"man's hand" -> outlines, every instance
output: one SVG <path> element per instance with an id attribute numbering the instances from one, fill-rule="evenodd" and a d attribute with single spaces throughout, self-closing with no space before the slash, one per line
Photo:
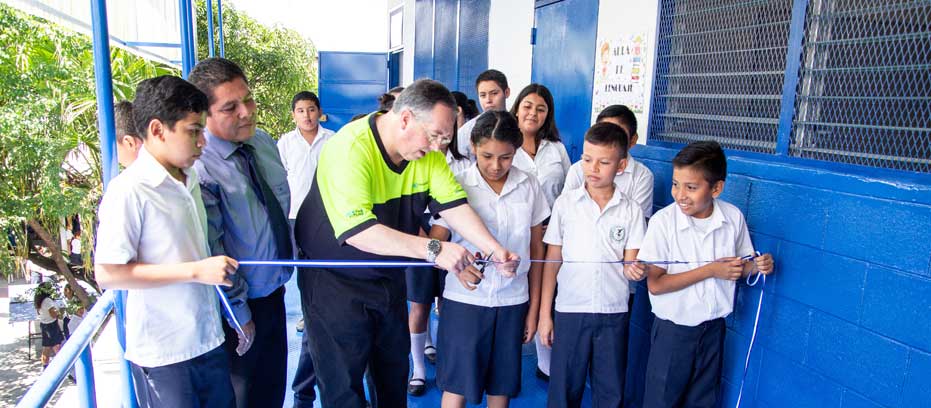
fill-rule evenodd
<path id="1" fill-rule="evenodd" d="M 541 316 L 539 321 L 539 325 L 537 329 L 541 344 L 545 345 L 547 347 L 552 348 L 553 342 L 554 332 L 554 328 L 553 319 L 548 317 Z"/>
<path id="2" fill-rule="evenodd" d="M 468 267 L 474 262 L 475 258 L 467 249 L 460 245 L 449 242 L 442 242 L 440 251 L 436 258 L 435 263 L 439 268 L 446 270 L 457 275 Z"/>
<path id="3" fill-rule="evenodd" d="M 229 276 L 235 273 L 238 268 L 238 262 L 234 259 L 224 256 L 214 256 L 202 260 L 195 263 L 193 281 L 200 283 L 214 285 L 233 286 Z"/>
<path id="4" fill-rule="evenodd" d="M 238 344 L 236 349 L 236 353 L 240 356 L 243 356 L 251 347 L 255 337 L 255 325 L 253 320 L 250 321 L 243 325 L 242 324 L 243 333 L 238 333 Z"/>
<path id="5" fill-rule="evenodd" d="M 707 265 L 712 276 L 713 277 L 726 280 L 735 281 L 739 279 L 743 276 L 743 263 L 744 261 L 737 257 L 727 257 L 716 260 L 714 263 Z"/>
<path id="6" fill-rule="evenodd" d="M 496 263 L 496 270 L 506 277 L 510 278 L 515 276 L 517 268 L 520 262 L 520 257 L 515 253 L 513 253 L 503 248 L 494 251 L 492 260 Z"/>
<path id="7" fill-rule="evenodd" d="M 647 265 L 640 262 L 633 264 L 625 264 L 623 272 L 626 278 L 630 281 L 640 281 L 646 277 L 646 271 Z"/>

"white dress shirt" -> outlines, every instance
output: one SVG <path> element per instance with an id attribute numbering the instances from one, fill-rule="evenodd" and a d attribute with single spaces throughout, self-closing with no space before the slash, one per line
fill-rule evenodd
<path id="1" fill-rule="evenodd" d="M 539 225 L 550 215 L 550 211 L 537 181 L 530 175 L 514 167 L 511 168 L 500 194 L 495 193 L 481 175 L 477 167 L 473 165 L 456 177 L 468 196 L 469 203 L 501 245 L 519 255 L 521 259 L 515 276 L 508 278 L 497 272 L 494 265 L 488 265 L 484 272 L 484 278 L 474 291 L 466 290 L 454 274 L 447 274 L 443 296 L 454 301 L 488 307 L 508 306 L 521 304 L 529 300 L 528 272 L 530 268 L 530 228 Z M 451 241 L 462 245 L 472 253 L 478 251 L 477 247 L 454 232 Z M 449 229 L 448 224 L 441 218 L 432 222 Z"/>
<path id="2" fill-rule="evenodd" d="M 537 177 L 550 208 L 562 191 L 566 179 L 566 175 L 571 165 L 566 148 L 561 142 L 553 142 L 546 140 L 541 140 L 535 156 L 531 158 L 529 154 L 521 148 L 517 149 L 512 165 Z"/>
<path id="3" fill-rule="evenodd" d="M 301 134 L 298 128 L 281 136 L 277 142 L 277 146 L 282 163 L 286 169 L 291 201 L 289 219 L 295 219 L 300 207 L 311 188 L 315 173 L 320 153 L 324 144 L 335 132 L 320 126 L 313 143 L 308 144 Z"/>
<path id="4" fill-rule="evenodd" d="M 591 263 L 574 263 L 565 261 L 615 262 L 624 260 L 624 250 L 639 249 L 646 229 L 645 220 L 639 206 L 616 187 L 612 197 L 602 211 L 584 187 L 566 191 L 556 200 L 544 240 L 548 244 L 561 246 L 563 260 L 557 278 L 558 290 L 555 309 L 560 313 L 623 313 L 628 311 L 629 283 L 623 272 L 623 264 Z"/>
<path id="5" fill-rule="evenodd" d="M 143 146 L 135 163 L 110 182 L 99 209 L 99 223 L 96 250 L 96 264 L 170 264 L 197 261 L 209 256 L 206 215 L 201 195 L 197 173 L 193 168 L 185 169 L 186 183 L 182 183 L 172 177 Z M 225 339 L 221 325 L 218 296 L 213 286 L 196 283 L 177 283 L 154 288 L 127 290 L 126 313 L 126 359 L 144 367 L 157 367 L 192 359 L 221 345 Z"/>
<path id="6" fill-rule="evenodd" d="M 741 257 L 754 253 L 744 216 L 736 206 L 715 198 L 713 212 L 709 219 L 696 223 L 695 219 L 684 214 L 675 202 L 657 212 L 651 219 L 638 258 L 645 261 L 671 260 L 684 261 L 702 261 L 698 263 L 660 266 L 670 274 L 682 273 L 699 267 L 711 261 L 725 257 Z M 709 278 L 677 291 L 659 295 L 650 294 L 652 308 L 657 317 L 685 326 L 696 326 L 707 321 L 728 316 L 733 310 L 735 282 L 716 278 Z"/>

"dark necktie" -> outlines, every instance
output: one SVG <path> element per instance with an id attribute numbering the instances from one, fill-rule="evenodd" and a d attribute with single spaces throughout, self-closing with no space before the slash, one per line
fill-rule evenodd
<path id="1" fill-rule="evenodd" d="M 290 228 L 280 204 L 273 192 L 265 180 L 255 160 L 255 151 L 253 146 L 246 144 L 241 144 L 237 151 L 249 176 L 253 190 L 260 201 L 266 209 L 275 239 L 279 259 L 292 259 L 292 244 L 290 236 Z"/>

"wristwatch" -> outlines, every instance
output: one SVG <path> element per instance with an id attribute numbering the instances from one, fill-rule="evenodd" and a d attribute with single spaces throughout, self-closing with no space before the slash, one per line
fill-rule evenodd
<path id="1" fill-rule="evenodd" d="M 429 262 L 435 262 L 437 257 L 441 250 L 441 242 L 436 239 L 431 239 L 427 245 L 427 256 L 426 260 Z"/>

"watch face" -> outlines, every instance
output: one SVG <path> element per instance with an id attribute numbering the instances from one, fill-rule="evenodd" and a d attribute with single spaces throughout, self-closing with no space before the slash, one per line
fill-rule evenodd
<path id="1" fill-rule="evenodd" d="M 434 254 L 438 254 L 439 253 L 441 249 L 441 245 L 439 241 L 437 240 L 431 240 L 428 245 L 428 251 Z"/>

